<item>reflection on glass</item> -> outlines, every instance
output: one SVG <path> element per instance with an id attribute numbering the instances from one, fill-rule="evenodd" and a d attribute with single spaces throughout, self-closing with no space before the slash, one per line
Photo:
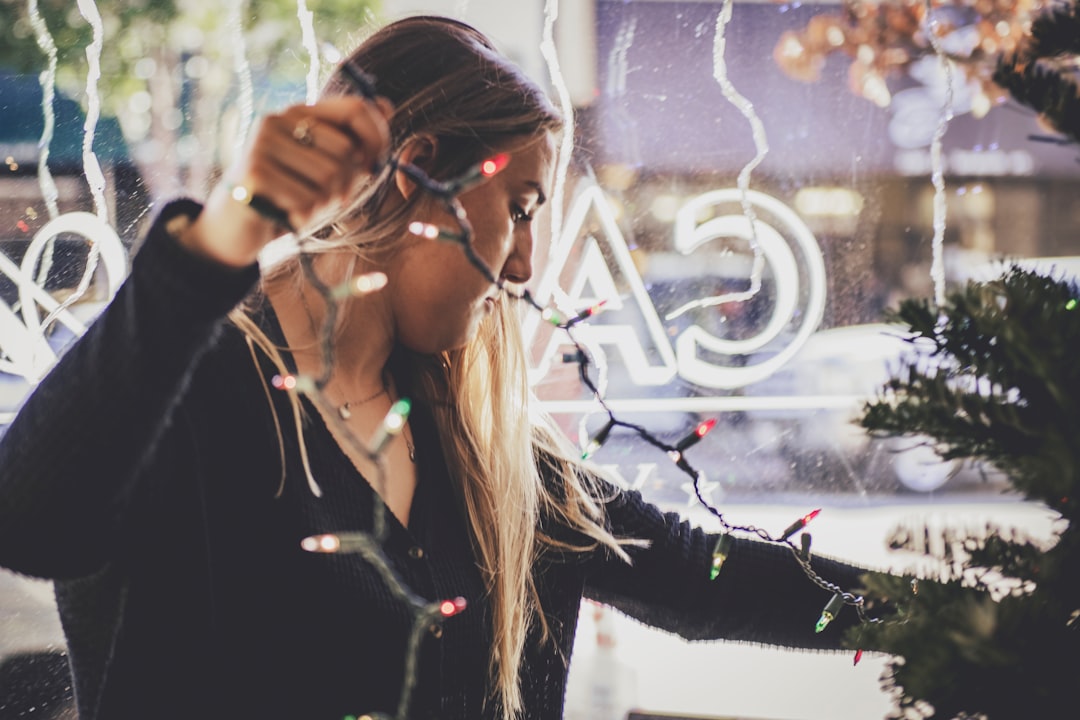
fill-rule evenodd
<path id="1" fill-rule="evenodd" d="M 717 427 L 686 452 L 705 476 L 700 489 L 713 502 L 776 502 L 815 497 L 856 505 L 929 493 L 983 496 L 1000 491 L 1004 480 L 985 469 L 942 463 L 921 442 L 872 440 L 851 421 L 906 348 L 883 320 L 883 311 L 903 298 L 934 296 L 933 239 L 939 235 L 945 284 L 989 276 L 998 257 L 1014 257 L 1077 274 L 1080 174 L 1074 151 L 1031 139 L 1048 135 L 1032 113 L 1009 102 L 980 69 L 1019 38 L 1027 3 L 998 4 L 986 19 L 971 8 L 937 8 L 929 18 L 918 15 L 918 4 L 853 2 L 834 4 L 598 0 L 564 4 L 560 29 L 545 2 L 521 3 L 550 23 L 529 25 L 478 2 L 427 9 L 461 14 L 508 44 L 506 49 L 539 72 L 555 51 L 563 60 L 557 99 L 574 105 L 577 144 L 553 220 L 560 233 L 537 251 L 534 295 L 569 318 L 602 302 L 604 311 L 577 323 L 574 334 L 589 355 L 591 376 L 614 411 L 673 444 L 707 420 Z M 215 8 L 152 3 L 140 14 L 103 1 L 79 14 L 3 3 L 0 86 L 0 428 L 33 383 L 114 292 L 152 205 L 178 194 L 200 195 L 241 145 L 252 115 L 307 96 L 350 40 L 335 33 L 367 10 L 365 3 L 261 3 L 247 15 L 238 1 Z M 668 457 L 608 423 L 581 382 L 566 337 L 533 313 L 526 318 L 535 391 L 583 451 L 623 483 L 668 508 L 692 514 L 697 504 L 687 478 Z M 63 708 L 64 690 L 32 698 L 36 681 L 62 677 L 62 637 L 51 613 L 48 588 L 0 574 L 0 674 L 28 679 L 0 707 Z M 956 28 L 941 39 L 953 79 L 918 34 L 927 21 Z M 384 2 L 384 14 L 417 10 L 416 4 Z"/>

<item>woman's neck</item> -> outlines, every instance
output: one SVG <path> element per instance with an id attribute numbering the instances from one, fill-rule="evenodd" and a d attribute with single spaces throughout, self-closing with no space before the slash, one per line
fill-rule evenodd
<path id="1" fill-rule="evenodd" d="M 324 364 L 329 361 L 334 367 L 325 391 L 330 401 L 339 404 L 367 397 L 386 384 L 385 370 L 393 345 L 392 325 L 384 303 L 379 300 L 378 293 L 337 301 L 337 320 L 332 343 L 325 343 L 328 302 L 298 269 L 295 274 L 284 275 L 266 282 L 265 292 L 274 310 L 300 374 L 317 377 L 324 374 Z M 329 253 L 316 256 L 314 266 L 317 276 L 328 287 L 336 287 L 360 271 L 352 258 L 338 253 Z M 324 357 L 327 344 L 330 348 L 331 358 Z"/>

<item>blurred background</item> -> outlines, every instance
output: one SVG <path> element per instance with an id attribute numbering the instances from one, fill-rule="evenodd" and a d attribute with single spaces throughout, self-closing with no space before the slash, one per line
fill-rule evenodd
<path id="1" fill-rule="evenodd" d="M 910 348 L 884 313 L 903 298 L 928 297 L 969 279 L 991 277 L 1008 258 L 1074 278 L 1080 268 L 1080 153 L 989 81 L 998 55 L 1014 48 L 1037 4 L 1033 0 L 936 4 L 900 2 L 683 2 L 676 0 L 370 0 L 145 0 L 139 2 L 0 1 L 0 417 L 0 433 L 32 386 L 116 290 L 154 207 L 179 194 L 201 198 L 244 143 L 254 117 L 288 103 L 312 99 L 336 61 L 378 24 L 410 13 L 458 16 L 485 31 L 573 116 L 573 138 L 537 250 L 533 294 L 569 316 L 604 301 L 604 311 L 576 327 L 574 336 L 591 358 L 590 376 L 613 411 L 673 444 L 708 418 L 717 426 L 686 455 L 703 474 L 702 494 L 729 517 L 776 532 L 814 507 L 826 509 L 814 524 L 815 550 L 875 567 L 907 568 L 919 560 L 888 551 L 888 537 L 898 526 L 930 518 L 943 525 L 986 521 L 1048 533 L 1049 513 L 1019 500 L 994 468 L 941 461 L 920 438 L 871 438 L 856 423 L 862 408 Z M 892 706 L 877 684 L 885 659 L 798 653 L 723 644 L 689 644 L 639 626 L 603 607 L 585 604 L 571 672 L 567 718 L 683 717 L 787 720 L 883 718 Z M 70 717 L 62 640 L 49 584 L 0 572 L 0 717 Z M 533 387 L 568 435 L 584 449 L 607 420 L 579 375 L 566 334 L 527 314 Z M 663 453 L 618 428 L 592 458 L 625 486 L 706 526 L 714 521 L 695 498 L 688 477 Z M 938 27 L 937 52 L 924 30 Z"/>

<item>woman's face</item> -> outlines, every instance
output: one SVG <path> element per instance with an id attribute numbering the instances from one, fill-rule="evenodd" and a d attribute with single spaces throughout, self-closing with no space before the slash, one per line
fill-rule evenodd
<path id="1" fill-rule="evenodd" d="M 498 291 L 469 261 L 460 245 L 451 241 L 409 236 L 392 262 L 391 294 L 398 341 L 414 351 L 432 353 L 463 346 L 474 334 L 485 315 L 494 311 Z M 472 239 L 474 250 L 495 277 L 522 284 L 531 277 L 534 234 L 534 217 L 550 193 L 556 142 L 548 132 L 534 141 L 513 148 L 508 165 L 497 175 L 458 196 L 473 230 Z M 458 226 L 447 213 L 436 210 L 422 213 L 415 219 L 455 232 Z"/>

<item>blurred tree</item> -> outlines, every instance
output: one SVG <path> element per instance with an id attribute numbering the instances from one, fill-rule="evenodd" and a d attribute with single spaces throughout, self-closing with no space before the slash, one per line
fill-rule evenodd
<path id="1" fill-rule="evenodd" d="M 218 168 L 231 160 L 244 136 L 251 113 L 305 98 L 303 86 L 313 64 L 299 18 L 306 5 L 300 0 L 227 0 L 218 3 L 186 0 L 86 0 L 102 17 L 101 77 L 96 84 L 104 113 L 116 115 L 154 196 L 186 192 L 201 196 Z M 49 45 L 56 46 L 56 88 L 85 103 L 93 84 L 88 87 L 88 58 L 94 31 L 77 4 L 66 0 L 0 0 L 0 66 L 26 73 L 41 73 L 49 69 Z M 374 23 L 378 0 L 309 0 L 305 7 L 312 15 L 321 81 L 334 63 L 362 38 L 365 28 Z"/>
<path id="2" fill-rule="evenodd" d="M 1016 100 L 1039 111 L 1045 123 L 1074 143 L 1080 142 L 1080 0 L 1073 0 L 1049 11 L 1033 20 L 1016 52 L 1001 57 L 994 78 L 995 82 L 1009 91 Z"/>
<path id="3" fill-rule="evenodd" d="M 888 107 L 892 99 L 886 80 L 891 76 L 904 73 L 923 57 L 936 54 L 935 45 L 960 71 L 965 79 L 979 89 L 970 109 L 978 117 L 985 115 L 1002 92 L 992 79 L 996 59 L 1000 52 L 1013 52 L 1023 37 L 1025 25 L 1042 6 L 1042 0 L 840 0 L 837 11 L 815 14 L 802 30 L 783 32 L 774 49 L 774 59 L 782 70 L 795 79 L 811 82 L 818 80 L 828 57 L 836 53 L 849 56 L 848 77 L 851 91 L 883 107 Z"/>

